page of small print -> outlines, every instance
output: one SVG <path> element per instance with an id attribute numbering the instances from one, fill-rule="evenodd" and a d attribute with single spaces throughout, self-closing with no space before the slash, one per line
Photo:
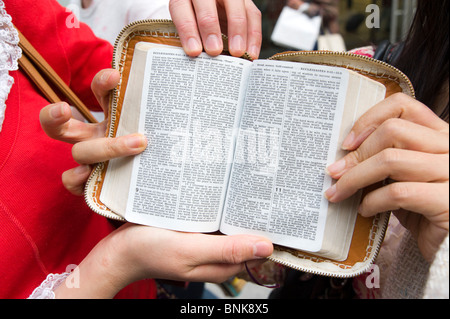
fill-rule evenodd
<path id="1" fill-rule="evenodd" d="M 263 234 L 279 244 L 316 251 L 321 249 L 328 204 L 322 194 L 332 183 L 325 173 L 325 166 L 334 160 L 348 80 L 348 70 L 307 64 L 263 60 L 253 62 L 222 56 L 215 58 L 204 55 L 195 59 L 187 58 L 182 51 L 160 48 L 148 51 L 139 129 L 150 138 L 150 148 L 135 159 L 130 188 L 130 197 L 125 218 L 130 221 L 183 231 L 208 232 L 219 230 L 227 234 L 244 233 Z"/>

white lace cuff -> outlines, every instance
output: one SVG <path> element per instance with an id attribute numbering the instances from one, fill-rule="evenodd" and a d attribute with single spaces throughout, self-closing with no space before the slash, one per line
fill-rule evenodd
<path id="1" fill-rule="evenodd" d="M 67 273 L 57 274 L 49 274 L 46 279 L 42 282 L 40 286 L 36 288 L 33 292 L 27 299 L 55 299 L 55 295 L 54 290 L 62 284 L 71 273 Z"/>
<path id="2" fill-rule="evenodd" d="M 18 69 L 18 60 L 21 56 L 22 52 L 18 45 L 19 39 L 17 31 L 13 26 L 11 16 L 6 11 L 4 2 L 0 0 L 0 132 L 1 130 L 5 115 L 6 103 L 11 88 L 14 82 L 12 77 L 9 75 L 9 71 L 13 71 Z"/>

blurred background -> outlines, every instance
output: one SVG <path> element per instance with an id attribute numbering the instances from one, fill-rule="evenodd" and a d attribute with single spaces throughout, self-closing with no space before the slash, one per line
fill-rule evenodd
<path id="1" fill-rule="evenodd" d="M 415 11 L 417 0 L 311 0 L 314 2 L 323 3 L 327 3 L 335 2 L 337 9 L 337 22 L 339 26 L 339 33 L 342 37 L 345 43 L 346 49 L 351 49 L 373 44 L 377 44 L 384 40 L 389 40 L 395 42 L 401 40 L 408 29 Z M 267 58 L 276 53 L 287 50 L 288 48 L 275 45 L 270 39 L 275 25 L 282 10 L 289 0 L 253 0 L 262 13 L 263 23 L 263 43 L 260 58 Z M 366 13 L 366 8 L 372 4 L 376 4 L 379 8 L 379 19 L 380 23 L 379 28 L 368 28 L 366 25 L 366 19 L 370 18 L 370 11 Z M 58 0 L 62 5 L 67 6 L 71 0 Z"/>
<path id="2" fill-rule="evenodd" d="M 347 49 L 351 49 L 379 43 L 384 40 L 389 40 L 394 43 L 401 40 L 408 30 L 415 11 L 417 0 L 337 0 L 339 32 L 343 38 Z M 263 36 L 264 38 L 261 58 L 266 58 L 284 49 L 273 44 L 270 39 L 273 29 L 282 9 L 286 4 L 288 0 L 254 0 L 254 2 L 262 12 L 263 18 Z M 366 12 L 367 5 L 376 4 L 379 8 L 380 28 L 367 28 L 365 19 L 369 18 L 370 12 Z"/>

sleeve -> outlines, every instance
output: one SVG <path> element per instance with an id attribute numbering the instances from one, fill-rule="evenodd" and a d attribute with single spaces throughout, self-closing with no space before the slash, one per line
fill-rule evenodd
<path id="1" fill-rule="evenodd" d="M 424 299 L 449 299 L 449 237 L 448 234 L 446 238 L 441 245 L 439 250 L 436 255 L 431 265 L 427 282 L 425 287 L 424 294 Z"/>
<path id="2" fill-rule="evenodd" d="M 66 280 L 70 273 L 64 273 L 60 274 L 49 274 L 39 287 L 36 288 L 28 298 L 29 299 L 55 299 L 55 295 L 54 290 L 58 287 Z"/>
<path id="3" fill-rule="evenodd" d="M 71 88 L 86 104 L 95 110 L 99 110 L 98 104 L 91 90 L 91 82 L 96 73 L 103 69 L 111 67 L 113 48 L 108 42 L 97 38 L 87 25 L 79 22 L 73 13 L 67 10 L 54 0 L 43 0 L 39 1 L 25 0 L 11 1 L 7 9 L 13 18 L 13 22 L 16 26 Z"/>
<path id="4" fill-rule="evenodd" d="M 390 266 L 389 275 L 385 280 L 385 284 L 381 291 L 383 299 L 419 299 L 423 298 L 425 287 L 429 273 L 430 265 L 422 256 L 420 252 L 416 241 L 408 230 L 407 230 L 402 238 L 397 251 Z"/>
<path id="5" fill-rule="evenodd" d="M 129 1 L 129 11 L 127 17 L 128 23 L 139 20 L 144 19 L 172 19 L 169 10 L 169 0 L 155 0 L 151 1 L 145 0 L 135 0 L 133 1 Z"/>

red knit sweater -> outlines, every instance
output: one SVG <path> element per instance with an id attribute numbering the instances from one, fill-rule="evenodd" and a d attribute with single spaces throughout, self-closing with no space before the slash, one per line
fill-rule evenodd
<path id="1" fill-rule="evenodd" d="M 49 273 L 63 273 L 69 265 L 78 264 L 101 239 L 113 230 L 108 221 L 92 212 L 84 202 L 83 197 L 75 197 L 63 188 L 60 175 L 66 170 L 76 166 L 71 156 L 71 145 L 50 139 L 42 130 L 39 121 L 39 111 L 49 103 L 40 95 L 24 73 L 20 71 L 10 72 L 15 82 L 7 100 L 5 118 L 0 136 L 0 298 L 26 298 L 46 277 Z M 99 107 L 90 89 L 91 80 L 99 70 L 111 67 L 112 48 L 108 43 L 98 39 L 86 25 L 81 24 L 80 28 L 70 28 L 65 25 L 70 14 L 54 0 L 4 0 L 5 8 L 15 25 L 28 39 L 74 91 L 89 105 L 98 110 Z M 154 281 L 146 281 L 147 285 L 139 290 L 133 287 L 132 292 L 144 293 L 144 297 L 155 297 Z M 120 296 L 125 297 L 138 295 L 131 295 L 124 291 Z"/>

